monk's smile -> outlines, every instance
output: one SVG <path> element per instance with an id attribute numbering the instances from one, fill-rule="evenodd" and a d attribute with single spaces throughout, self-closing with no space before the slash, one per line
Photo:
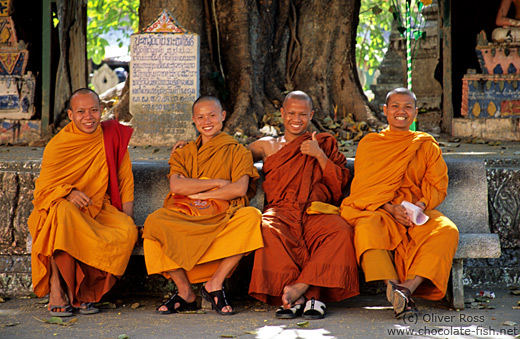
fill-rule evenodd
<path id="1" fill-rule="evenodd" d="M 387 117 L 388 123 L 391 130 L 400 131 L 407 131 L 415 118 L 417 114 L 417 110 L 415 102 L 413 98 L 405 94 L 393 94 L 388 100 L 387 104 L 383 107 L 385 116 Z"/>

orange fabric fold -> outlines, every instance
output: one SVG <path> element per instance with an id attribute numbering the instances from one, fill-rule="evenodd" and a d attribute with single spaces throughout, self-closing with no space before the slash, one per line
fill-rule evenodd
<path id="1" fill-rule="evenodd" d="M 221 234 L 229 233 L 222 243 L 235 242 L 247 245 L 240 247 L 239 252 L 231 255 L 249 252 L 263 246 L 259 226 L 260 222 L 259 213 L 252 212 L 251 217 L 242 219 L 242 228 L 248 232 L 227 232 L 226 228 L 234 227 L 233 219 L 237 211 L 248 205 L 248 197 L 253 197 L 255 181 L 259 176 L 253 162 L 251 153 L 228 134 L 222 132 L 203 145 L 201 137 L 173 153 L 170 159 L 170 176 L 175 173 L 191 178 L 203 179 L 208 178 L 224 179 L 234 182 L 246 175 L 250 177 L 250 188 L 246 196 L 227 202 L 215 200 L 195 200 L 169 193 L 162 208 L 149 215 L 145 222 L 143 236 L 144 240 L 145 258 L 149 274 L 160 273 L 180 268 L 190 271 L 201 263 L 224 258 L 230 256 L 222 246 L 212 246 Z M 205 208 L 209 208 L 214 212 L 209 214 L 205 212 Z M 148 241 L 156 243 L 151 245 Z M 162 259 L 158 260 L 158 254 Z"/>
<path id="2" fill-rule="evenodd" d="M 355 175 L 352 183 L 350 196 L 344 199 L 341 205 L 341 216 L 355 228 L 355 245 L 358 262 L 365 251 L 372 249 L 381 249 L 395 251 L 395 265 L 401 281 L 411 276 L 419 275 L 428 279 L 432 283 L 423 283 L 414 294 L 430 299 L 441 299 L 446 291 L 452 260 L 458 245 L 458 230 L 452 221 L 434 209 L 444 200 L 447 193 L 448 178 L 446 165 L 442 157 L 442 153 L 435 139 L 426 133 L 406 131 L 400 132 L 387 130 L 367 135 L 358 145 L 355 163 Z M 406 227 L 396 222 L 394 218 L 380 207 L 386 203 L 399 204 L 404 200 L 414 203 L 423 202 L 426 206 L 425 212 L 431 219 L 425 224 L 420 226 Z"/>
<path id="3" fill-rule="evenodd" d="M 137 229 L 131 218 L 111 205 L 107 191 L 109 175 L 104 148 L 103 135 L 101 127 L 91 134 L 82 133 L 71 122 L 51 140 L 45 149 L 39 178 L 36 182 L 33 201 L 34 209 L 29 218 L 28 223 L 33 240 L 32 249 L 32 271 L 34 292 L 41 297 L 49 292 L 50 258 L 57 250 L 66 252 L 77 260 L 96 269 L 118 276 L 123 274 L 137 237 Z M 133 189 L 133 178 L 130 159 L 125 155 L 116 175 L 126 178 L 120 183 L 124 190 L 121 195 L 124 202 L 133 200 L 133 192 L 127 192 Z M 80 209 L 65 199 L 72 189 L 77 189 L 87 194 L 92 201 L 92 206 Z"/>
<path id="4" fill-rule="evenodd" d="M 323 171 L 316 158 L 301 154 L 300 147 L 303 141 L 311 139 L 311 133 L 305 133 L 266 159 L 263 169 L 265 176 L 263 187 L 268 202 L 262 218 L 262 231 L 265 247 L 256 251 L 249 293 L 253 297 L 273 305 L 280 305 L 284 287 L 297 283 L 304 283 L 310 285 L 304 297 L 325 301 L 338 301 L 358 294 L 359 286 L 353 241 L 353 230 L 339 215 L 319 214 L 307 214 L 305 210 L 315 202 L 338 204 L 344 196 L 342 192 L 350 176 L 346 165 L 346 158 L 338 151 L 336 141 L 330 134 L 322 133 L 317 135 L 318 143 L 329 159 Z"/>

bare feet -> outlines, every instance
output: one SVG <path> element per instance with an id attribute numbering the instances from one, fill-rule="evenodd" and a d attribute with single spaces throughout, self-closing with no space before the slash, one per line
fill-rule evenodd
<path id="1" fill-rule="evenodd" d="M 303 295 L 309 287 L 309 285 L 302 283 L 297 283 L 292 285 L 286 286 L 284 288 L 284 293 L 282 297 L 283 308 L 287 309 L 296 304 L 301 304 L 305 303 L 305 299 Z"/>

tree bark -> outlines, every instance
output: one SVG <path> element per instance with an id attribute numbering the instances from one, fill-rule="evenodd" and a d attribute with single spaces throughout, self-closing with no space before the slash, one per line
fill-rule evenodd
<path id="1" fill-rule="evenodd" d="M 58 68 L 56 75 L 56 82 L 54 100 L 54 123 L 55 127 L 65 115 L 70 95 L 76 90 L 87 86 L 88 78 L 86 48 L 87 3 L 82 0 L 58 0 L 57 7 L 59 22 L 59 38 L 60 52 Z"/>
<path id="2" fill-rule="evenodd" d="M 335 106 L 340 119 L 343 113 L 353 113 L 356 119 L 376 124 L 377 120 L 369 108 L 358 78 L 355 60 L 355 40 L 360 4 L 360 0 L 256 0 L 141 0 L 140 13 L 140 28 L 145 27 L 159 15 L 164 8 L 168 9 L 183 27 L 200 35 L 201 46 L 200 55 L 200 95 L 210 94 L 219 96 L 228 112 L 228 119 L 224 128 L 231 133 L 240 131 L 248 135 L 258 135 L 264 114 L 278 110 L 286 92 L 295 89 L 302 90 L 310 94 L 314 102 L 315 116 L 319 120 L 329 115 L 333 116 Z"/>

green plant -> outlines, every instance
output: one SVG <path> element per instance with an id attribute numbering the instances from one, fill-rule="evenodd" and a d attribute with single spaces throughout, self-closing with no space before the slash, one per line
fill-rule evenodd
<path id="1" fill-rule="evenodd" d="M 362 0 L 359 18 L 358 32 L 356 42 L 356 60 L 358 69 L 363 70 L 370 79 L 379 65 L 382 61 L 388 47 L 388 35 L 385 39 L 385 34 L 389 35 L 391 28 L 392 19 L 391 4 L 391 0 Z M 364 89 L 369 89 L 369 84 L 368 80 Z"/>
<path id="2" fill-rule="evenodd" d="M 139 20 L 138 16 L 139 0 L 88 0 L 87 15 L 88 15 L 87 34 L 87 57 L 97 64 L 100 64 L 104 58 L 105 52 L 105 47 L 109 45 L 108 41 L 101 36 L 112 30 L 121 30 L 124 37 L 130 37 L 128 31 L 137 32 Z M 123 41 L 118 39 L 119 48 L 123 46 Z"/>

